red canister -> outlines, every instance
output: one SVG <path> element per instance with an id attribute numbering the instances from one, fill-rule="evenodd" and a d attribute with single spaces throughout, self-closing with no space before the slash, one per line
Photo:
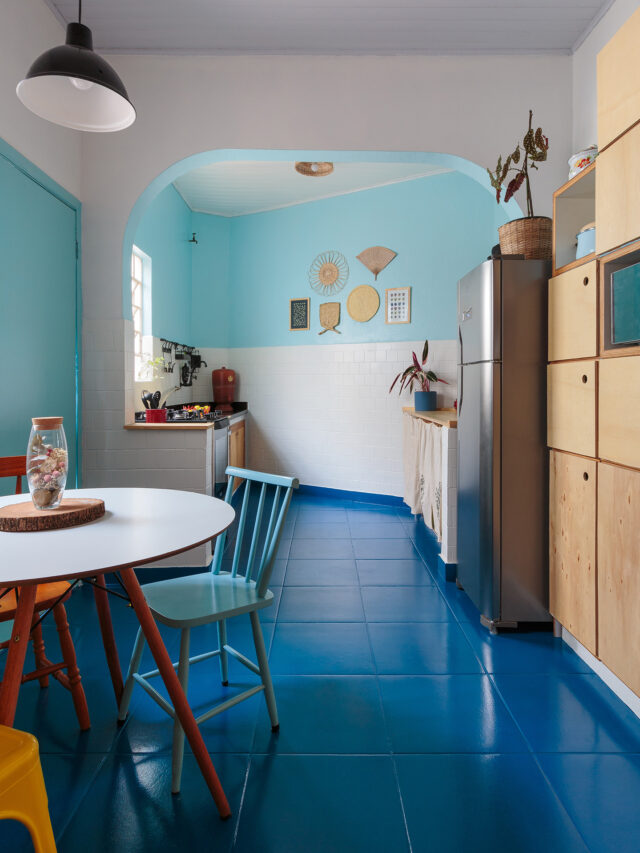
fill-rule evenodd
<path id="1" fill-rule="evenodd" d="M 213 398 L 216 408 L 225 411 L 232 411 L 232 406 L 230 405 L 234 400 L 235 394 L 236 376 L 235 371 L 224 367 L 212 371 Z"/>

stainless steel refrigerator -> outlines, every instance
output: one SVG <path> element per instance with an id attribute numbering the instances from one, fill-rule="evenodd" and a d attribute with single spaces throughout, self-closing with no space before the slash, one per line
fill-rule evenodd
<path id="1" fill-rule="evenodd" d="M 458 405 L 457 580 L 480 611 L 481 620 L 493 633 L 501 627 L 516 627 L 519 622 L 548 622 L 548 523 L 546 427 L 547 294 L 550 264 L 544 260 L 488 260 L 458 282 Z"/>

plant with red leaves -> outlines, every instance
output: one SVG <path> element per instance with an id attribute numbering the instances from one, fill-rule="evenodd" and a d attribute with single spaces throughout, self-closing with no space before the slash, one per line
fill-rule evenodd
<path id="1" fill-rule="evenodd" d="M 400 379 L 399 393 L 406 389 L 413 391 L 414 384 L 417 384 L 422 391 L 430 391 L 430 382 L 440 382 L 444 384 L 449 384 L 437 376 L 433 370 L 424 370 L 428 357 L 429 343 L 426 339 L 423 349 L 421 362 L 419 361 L 415 352 L 412 353 L 412 364 L 396 376 L 389 390 L 389 394 Z"/>
<path id="2" fill-rule="evenodd" d="M 532 110 L 529 110 L 529 126 L 521 144 L 502 163 L 502 156 L 499 156 L 495 173 L 488 169 L 491 185 L 496 190 L 496 201 L 500 203 L 503 186 L 510 172 L 516 174 L 510 178 L 505 190 L 504 201 L 508 202 L 524 183 L 526 183 L 527 217 L 534 217 L 530 184 L 529 169 L 538 169 L 537 163 L 546 161 L 549 145 L 549 141 L 539 126 L 534 132 L 532 125 Z M 520 166 L 521 154 L 521 145 L 525 153 Z"/>

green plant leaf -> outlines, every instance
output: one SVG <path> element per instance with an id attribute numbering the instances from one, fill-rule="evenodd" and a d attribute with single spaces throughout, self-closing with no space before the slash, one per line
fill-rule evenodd
<path id="1" fill-rule="evenodd" d="M 429 348 L 429 344 L 428 339 L 425 341 L 422 353 L 422 362 L 423 366 L 426 362 L 428 357 Z"/>

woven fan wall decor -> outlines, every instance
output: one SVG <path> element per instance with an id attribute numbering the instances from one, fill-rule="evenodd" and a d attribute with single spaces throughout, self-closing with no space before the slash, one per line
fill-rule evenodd
<path id="1" fill-rule="evenodd" d="M 336 327 L 340 321 L 340 302 L 328 302 L 320 305 L 319 310 L 320 325 L 324 328 L 317 334 L 321 335 L 328 331 L 333 331 L 339 334 L 342 333 Z"/>
<path id="2" fill-rule="evenodd" d="M 309 280 L 312 290 L 324 296 L 330 296 L 342 290 L 348 280 L 349 268 L 346 259 L 342 254 L 336 251 L 327 251 L 318 255 L 311 266 L 309 272 Z"/>
<path id="3" fill-rule="evenodd" d="M 373 273 L 376 280 L 378 275 L 398 254 L 392 250 L 381 246 L 375 246 L 364 250 L 357 257 L 365 267 Z"/>

